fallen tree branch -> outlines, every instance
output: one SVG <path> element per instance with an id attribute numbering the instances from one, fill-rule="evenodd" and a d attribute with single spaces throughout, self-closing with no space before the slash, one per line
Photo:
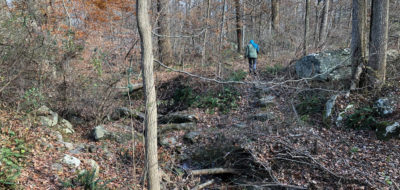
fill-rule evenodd
<path id="1" fill-rule="evenodd" d="M 204 183 L 198 185 L 191 190 L 200 190 L 208 186 L 213 184 L 215 181 L 213 178 L 212 180 L 210 180 Z"/>
<path id="2" fill-rule="evenodd" d="M 201 79 L 206 81 L 213 82 L 220 84 L 231 84 L 252 85 L 268 85 L 268 89 L 274 88 L 275 87 L 284 85 L 288 83 L 300 82 L 304 81 L 308 81 L 316 79 L 321 76 L 328 74 L 334 71 L 339 68 L 343 67 L 345 62 L 351 57 L 348 57 L 348 58 L 336 66 L 332 68 L 327 70 L 326 72 L 318 74 L 310 78 L 295 79 L 291 79 L 280 82 L 275 82 L 271 81 L 267 82 L 262 82 L 258 81 L 256 82 L 236 81 L 224 81 L 216 79 L 209 78 L 193 74 L 193 73 L 188 72 L 180 70 L 179 70 L 169 67 L 161 62 L 157 60 L 153 61 L 157 63 L 161 66 L 169 70 L 180 73 L 185 74 L 192 77 Z"/>
<path id="3" fill-rule="evenodd" d="M 196 175 L 206 175 L 223 174 L 239 174 L 239 172 L 237 170 L 229 168 L 210 168 L 212 169 L 207 169 L 193 170 L 191 171 L 191 175 L 195 176 Z"/>

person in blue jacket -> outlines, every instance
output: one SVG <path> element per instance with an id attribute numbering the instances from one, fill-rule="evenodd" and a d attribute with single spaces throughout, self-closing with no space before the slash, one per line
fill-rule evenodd
<path id="1" fill-rule="evenodd" d="M 249 62 L 249 73 L 253 73 L 256 74 L 257 54 L 258 56 L 259 50 L 259 46 L 252 40 L 251 39 L 249 43 L 246 47 L 245 56 L 245 58 L 248 58 Z"/>

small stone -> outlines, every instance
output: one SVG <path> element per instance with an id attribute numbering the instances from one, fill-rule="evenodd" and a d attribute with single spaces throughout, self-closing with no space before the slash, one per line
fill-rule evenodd
<path id="1" fill-rule="evenodd" d="M 58 131 L 55 131 L 54 134 L 56 137 L 57 142 L 63 142 L 63 138 L 62 134 Z"/>
<path id="2" fill-rule="evenodd" d="M 94 145 L 90 145 L 88 149 L 90 153 L 96 153 L 98 148 Z"/>
<path id="3" fill-rule="evenodd" d="M 387 116 L 391 114 L 395 111 L 397 107 L 397 103 L 395 99 L 391 97 L 384 97 L 379 99 L 375 102 L 374 107 L 378 113 L 382 116 Z"/>
<path id="4" fill-rule="evenodd" d="M 376 131 L 378 139 L 383 140 L 387 140 L 391 138 L 393 138 L 400 137 L 400 126 L 399 122 L 394 122 L 394 123 L 385 127 L 379 128 L 376 129 Z"/>
<path id="5" fill-rule="evenodd" d="M 62 160 L 62 162 L 70 167 L 75 168 L 79 167 L 81 163 L 81 162 L 78 158 L 65 154 Z"/>
<path id="6" fill-rule="evenodd" d="M 63 144 L 66 149 L 67 147 L 67 150 L 71 150 L 75 147 L 74 146 L 73 144 L 68 142 L 64 142 Z"/>
<path id="7" fill-rule="evenodd" d="M 40 116 L 44 116 L 51 115 L 54 113 L 51 109 L 44 105 L 42 106 L 37 110 L 36 111 L 36 115 Z"/>
<path id="8" fill-rule="evenodd" d="M 94 171 L 95 178 L 97 178 L 99 173 L 100 168 L 97 162 L 92 159 L 88 159 L 87 161 L 91 167 L 91 170 Z"/>
<path id="9" fill-rule="evenodd" d="M 102 139 L 106 138 L 107 134 L 108 136 L 108 131 L 105 130 L 103 125 L 98 125 L 100 126 L 95 127 L 93 131 L 93 136 L 96 141 L 102 140 Z"/>
<path id="10" fill-rule="evenodd" d="M 62 128 L 61 131 L 65 134 L 72 134 L 76 132 L 72 129 L 66 128 Z"/>
<path id="11" fill-rule="evenodd" d="M 75 133 L 75 132 L 71 123 L 68 121 L 64 119 L 63 119 L 59 122 L 58 126 L 59 124 L 59 127 L 62 131 L 63 132 L 66 134 L 71 134 Z"/>
<path id="12" fill-rule="evenodd" d="M 83 152 L 86 152 L 87 150 L 86 146 L 83 144 L 79 144 L 76 148 L 70 151 L 71 154 L 79 154 Z"/>

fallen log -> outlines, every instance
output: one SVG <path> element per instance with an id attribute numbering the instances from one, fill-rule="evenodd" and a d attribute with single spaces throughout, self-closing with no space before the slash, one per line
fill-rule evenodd
<path id="1" fill-rule="evenodd" d="M 239 172 L 237 170 L 229 168 L 210 168 L 212 169 L 207 169 L 193 170 L 191 171 L 191 175 L 206 175 L 223 174 L 239 174 Z"/>
<path id="2" fill-rule="evenodd" d="M 215 182 L 213 178 L 212 180 L 210 180 L 204 183 L 198 185 L 191 190 L 200 190 L 208 186 L 213 184 Z"/>

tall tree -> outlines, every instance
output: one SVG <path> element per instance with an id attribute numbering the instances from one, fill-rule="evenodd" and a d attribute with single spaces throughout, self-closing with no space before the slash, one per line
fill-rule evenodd
<path id="1" fill-rule="evenodd" d="M 272 30 L 274 31 L 278 31 L 279 29 L 279 22 L 280 18 L 279 11 L 280 4 L 279 2 L 281 1 L 277 0 L 271 0 L 271 7 L 272 5 L 271 10 L 272 8 L 271 14 L 271 18 Z"/>
<path id="2" fill-rule="evenodd" d="M 388 37 L 389 8 L 389 0 L 372 0 L 371 15 L 371 25 L 369 49 L 369 58 L 367 70 L 368 83 L 372 88 L 379 89 L 382 87 L 385 82 L 386 74 L 386 56 Z"/>
<path id="3" fill-rule="evenodd" d="M 201 65 L 204 66 L 204 62 L 206 55 L 205 57 L 206 52 L 206 48 L 207 36 L 209 22 L 210 12 L 210 0 L 207 0 L 206 20 L 206 25 L 204 33 L 204 37 L 202 51 L 202 58 L 201 62 L 202 61 Z"/>
<path id="4" fill-rule="evenodd" d="M 158 34 L 161 34 L 158 38 L 158 42 L 159 50 L 160 61 L 168 65 L 170 65 L 173 61 L 172 53 L 172 49 L 170 39 L 168 36 L 170 36 L 170 30 L 168 18 L 168 14 L 169 10 L 168 5 L 169 0 L 157 0 L 158 21 Z"/>
<path id="5" fill-rule="evenodd" d="M 148 190 L 160 190 L 160 184 L 158 172 L 157 138 L 157 115 L 156 96 L 154 83 L 153 70 L 153 55 L 152 50 L 151 27 L 148 13 L 149 11 L 148 0 L 137 0 L 137 18 L 138 28 L 140 36 L 141 42 L 141 46 L 143 82 L 145 93 L 145 102 L 146 108 L 145 123 L 146 141 L 145 139 L 146 153 L 146 164 L 148 171 Z"/>
<path id="6" fill-rule="evenodd" d="M 366 62 L 366 45 L 367 41 L 366 36 L 366 22 L 367 14 L 366 16 L 367 6 L 367 0 L 353 0 L 352 9 L 353 18 L 352 22 L 351 47 L 351 51 L 352 73 L 352 78 L 351 82 L 350 89 L 353 90 L 359 87 L 361 73 Z"/>
<path id="7" fill-rule="evenodd" d="M 241 13 L 240 6 L 241 8 L 240 0 L 235 0 L 235 5 L 236 23 L 236 32 L 238 49 L 237 50 L 239 54 L 242 50 L 242 46 L 243 42 L 242 37 L 242 26 L 243 26 Z"/>
<path id="8" fill-rule="evenodd" d="M 319 44 L 320 48 L 322 48 L 325 42 L 325 40 L 327 36 L 328 20 L 329 16 L 329 12 L 330 0 L 324 0 L 324 4 L 322 12 L 322 16 L 320 28 L 319 39 Z"/>
<path id="9" fill-rule="evenodd" d="M 305 17 L 304 32 L 303 49 L 303 55 L 306 55 L 307 54 L 308 38 L 307 40 L 308 36 L 309 29 L 310 13 L 310 0 L 305 0 L 306 2 Z"/>

